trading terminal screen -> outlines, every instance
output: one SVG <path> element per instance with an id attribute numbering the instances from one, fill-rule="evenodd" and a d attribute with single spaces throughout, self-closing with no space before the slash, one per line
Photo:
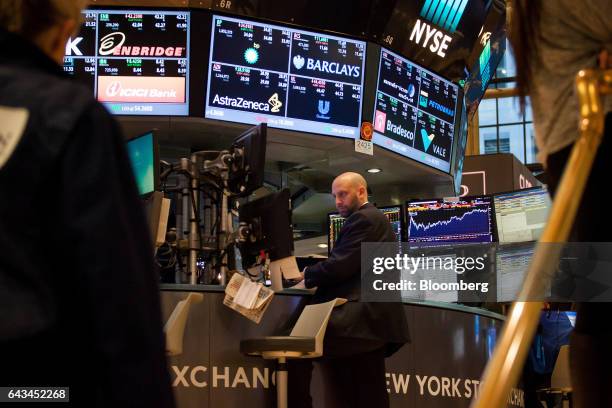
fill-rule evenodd
<path id="1" fill-rule="evenodd" d="M 133 172 L 140 195 L 145 195 L 155 190 L 155 173 L 157 164 L 155 158 L 155 141 L 153 133 L 148 133 L 131 140 L 127 142 L 127 150 Z"/>
<path id="2" fill-rule="evenodd" d="M 355 138 L 360 127 L 366 43 L 361 41 L 246 20 L 219 16 L 213 16 L 205 118 L 252 124 L 265 122 L 271 127 L 343 137 Z"/>
<path id="3" fill-rule="evenodd" d="M 66 45 L 63 68 L 65 72 L 86 84 L 100 101 L 114 114 L 143 115 L 188 115 L 189 49 L 189 30 L 190 12 L 159 11 L 89 10 L 84 13 L 84 22 L 78 35 L 69 39 Z"/>
<path id="4" fill-rule="evenodd" d="M 449 172 L 455 127 L 458 93 L 458 86 L 394 53 L 383 48 L 381 51 L 375 109 L 373 120 L 374 128 L 373 143 L 444 172 Z"/>
<path id="5" fill-rule="evenodd" d="M 406 203 L 407 219 L 407 234 L 409 243 L 421 246 L 436 245 L 448 243 L 489 243 L 494 241 L 492 198 L 487 196 L 468 197 L 455 201 L 436 200 L 418 201 L 410 201 Z"/>
<path id="6" fill-rule="evenodd" d="M 377 208 L 389 219 L 392 229 L 396 236 L 397 242 L 401 244 L 402 238 L 402 206 L 386 206 Z M 331 252 L 338 238 L 339 233 L 346 219 L 337 213 L 336 212 L 328 214 L 328 224 L 329 228 L 328 237 L 328 252 Z"/>
<path id="7" fill-rule="evenodd" d="M 538 240 L 543 231 L 547 221 L 551 203 L 550 197 L 547 190 L 543 188 L 536 188 L 495 195 L 494 200 L 496 218 L 497 230 L 499 242 L 504 243 L 534 241 Z"/>

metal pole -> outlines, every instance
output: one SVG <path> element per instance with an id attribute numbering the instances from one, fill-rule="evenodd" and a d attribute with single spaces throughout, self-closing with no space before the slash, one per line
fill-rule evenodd
<path id="1" fill-rule="evenodd" d="M 493 355 L 484 372 L 479 396 L 470 406 L 474 408 L 501 408 L 506 406 L 508 396 L 512 387 L 516 385 L 538 322 L 543 303 L 539 301 L 531 302 L 525 300 L 542 299 L 543 289 L 559 259 L 559 244 L 567 240 L 595 157 L 603 134 L 604 114 L 599 92 L 610 92 L 609 86 L 612 82 L 612 71 L 603 72 L 592 70 L 579 71 L 576 80 L 576 87 L 579 99 L 580 115 L 580 136 L 575 143 L 554 200 L 548 222 L 538 244 L 517 301 L 513 305 Z"/>
<path id="2" fill-rule="evenodd" d="M 227 251 L 227 236 L 228 214 L 228 197 L 225 191 L 220 191 L 221 197 L 221 209 L 219 230 L 218 237 L 218 249 L 224 253 L 220 260 L 220 284 L 225 287 L 227 283 L 227 273 L 228 269 L 227 264 L 228 255 L 226 249 Z"/>
<path id="3" fill-rule="evenodd" d="M 197 158 L 195 155 L 191 155 L 190 177 L 189 202 L 190 206 L 189 217 L 189 262 L 190 284 L 194 285 L 197 284 L 197 259 L 200 247 L 199 236 L 199 229 L 200 227 L 197 221 L 197 217 L 199 210 L 199 196 L 198 192 L 199 186 L 199 173 L 196 168 Z"/>

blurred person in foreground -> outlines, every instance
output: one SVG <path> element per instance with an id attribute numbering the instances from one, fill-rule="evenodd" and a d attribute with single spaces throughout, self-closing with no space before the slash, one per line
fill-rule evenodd
<path id="1" fill-rule="evenodd" d="M 106 407 L 173 407 L 174 403 L 166 361 L 158 289 L 147 226 L 118 124 L 94 98 L 91 90 L 79 85 L 64 74 L 61 66 L 67 41 L 81 25 L 84 0 L 0 0 L 0 200 L 0 386 L 70 386 L 70 403 L 61 406 Z"/>
<path id="2" fill-rule="evenodd" d="M 609 54 L 612 49 L 612 23 L 609 0 L 587 0 L 579 2 L 568 0 L 543 1 L 539 0 L 517 0 L 512 2 L 511 42 L 517 65 L 517 84 L 523 109 L 529 95 L 533 113 L 539 161 L 546 165 L 549 190 L 554 196 L 575 141 L 579 135 L 579 106 L 575 86 L 575 78 L 579 70 L 591 68 L 610 68 Z M 612 407 L 612 369 L 612 326 L 609 322 L 612 311 L 612 303 L 579 303 L 576 325 L 570 341 L 570 360 L 574 403 L 577 408 Z M 604 96 L 605 122 L 604 136 L 585 189 L 569 241 L 585 242 L 609 242 L 612 229 L 612 219 L 606 215 L 608 204 L 601 199 L 603 190 L 609 187 L 609 176 L 612 171 L 612 113 L 612 99 Z"/>

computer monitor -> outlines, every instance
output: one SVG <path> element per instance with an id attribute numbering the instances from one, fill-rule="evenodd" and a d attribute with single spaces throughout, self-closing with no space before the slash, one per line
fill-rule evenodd
<path id="1" fill-rule="evenodd" d="M 273 193 L 242 205 L 239 210 L 239 220 L 250 225 L 251 234 L 247 242 L 240 244 L 239 248 L 241 253 L 243 266 L 246 269 L 252 266 L 256 258 L 262 250 L 268 252 L 270 260 L 274 261 L 291 256 L 294 248 L 293 243 L 293 235 L 291 224 L 290 189 L 283 189 L 282 191 Z"/>
<path id="2" fill-rule="evenodd" d="M 494 195 L 494 203 L 497 232 L 500 243 L 504 243 L 534 241 L 538 240 L 543 231 L 547 221 L 551 203 L 550 197 L 546 188 L 539 187 Z"/>
<path id="3" fill-rule="evenodd" d="M 392 206 L 378 207 L 379 210 L 389 219 L 392 229 L 396 236 L 398 244 L 402 241 L 403 213 L 401 204 L 398 206 Z M 337 212 L 328 213 L 328 253 L 330 253 L 338 238 L 338 235 L 346 219 Z"/>
<path id="4" fill-rule="evenodd" d="M 495 255 L 497 290 L 497 302 L 509 302 L 516 301 L 535 251 L 536 242 L 526 242 L 528 243 L 500 244 Z"/>
<path id="5" fill-rule="evenodd" d="M 232 150 L 238 159 L 232 166 L 232 171 L 230 171 L 229 182 L 230 190 L 240 196 L 245 196 L 250 194 L 263 185 L 266 152 L 267 132 L 267 127 L 265 123 L 262 123 L 249 129 L 233 141 Z"/>
<path id="6" fill-rule="evenodd" d="M 432 246 L 444 244 L 463 243 L 489 243 L 495 241 L 493 221 L 492 200 L 491 196 L 475 196 L 452 200 L 441 199 L 410 201 L 406 202 L 407 238 L 409 243 L 418 246 Z"/>
<path id="7" fill-rule="evenodd" d="M 133 138 L 127 142 L 127 150 L 133 172 L 140 195 L 148 195 L 159 188 L 159 152 L 156 134 L 152 131 Z"/>
<path id="8" fill-rule="evenodd" d="M 401 204 L 397 206 L 390 206 L 378 207 L 381 212 L 389 219 L 392 229 L 396 236 L 397 242 L 402 242 L 403 212 Z"/>

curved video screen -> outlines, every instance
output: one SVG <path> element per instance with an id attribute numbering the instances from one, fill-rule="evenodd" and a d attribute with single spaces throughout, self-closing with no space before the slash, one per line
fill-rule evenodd
<path id="1" fill-rule="evenodd" d="M 66 46 L 64 61 L 64 71 L 90 86 L 98 100 L 104 104 L 113 114 L 136 115 L 188 115 L 189 47 L 189 12 L 126 10 L 89 10 L 84 13 L 85 19 L 78 36 L 70 38 Z"/>
<path id="2" fill-rule="evenodd" d="M 205 117 L 212 119 L 252 124 L 264 122 L 271 127 L 323 134 L 333 136 L 353 138 L 358 134 L 360 125 L 366 43 L 360 41 L 263 23 L 221 16 L 213 16 Z"/>
<path id="3" fill-rule="evenodd" d="M 381 52 L 373 122 L 374 126 L 373 143 L 427 165 L 445 172 L 449 172 L 455 128 L 455 121 L 459 89 L 457 85 L 383 48 Z"/>

